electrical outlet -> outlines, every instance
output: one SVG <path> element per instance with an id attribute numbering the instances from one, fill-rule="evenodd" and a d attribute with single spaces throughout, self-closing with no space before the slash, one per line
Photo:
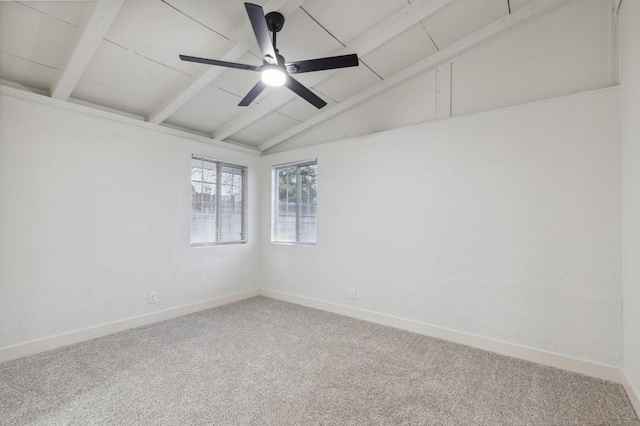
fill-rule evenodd
<path id="1" fill-rule="evenodd" d="M 350 287 L 349 290 L 349 298 L 352 299 L 356 299 L 356 291 L 355 287 Z"/>
<path id="2" fill-rule="evenodd" d="M 157 295 L 156 291 L 153 291 L 148 293 L 148 304 L 155 304 L 157 301 Z"/>

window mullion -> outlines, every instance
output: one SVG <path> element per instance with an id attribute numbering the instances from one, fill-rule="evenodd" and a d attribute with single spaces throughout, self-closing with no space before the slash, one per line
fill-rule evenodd
<path id="1" fill-rule="evenodd" d="M 279 192 L 280 188 L 279 181 L 279 170 L 276 168 L 272 170 L 272 210 L 273 208 L 272 215 L 273 219 L 272 220 L 272 240 L 278 240 L 278 234 L 277 234 L 279 219 L 278 221 L 279 207 Z"/>
<path id="2" fill-rule="evenodd" d="M 221 194 L 221 167 L 220 163 L 216 163 L 216 172 L 215 176 L 216 180 L 216 191 L 215 198 L 216 206 L 215 210 L 216 222 L 216 242 L 221 242 L 221 238 L 222 234 L 221 229 Z"/>
<path id="3" fill-rule="evenodd" d="M 241 179 L 242 177 L 241 186 L 242 194 L 241 203 L 242 201 L 241 218 L 242 222 L 241 227 L 241 240 L 246 242 L 246 213 L 245 206 L 247 205 L 246 194 L 246 182 L 247 182 L 245 169 L 241 169 Z"/>
<path id="4" fill-rule="evenodd" d="M 301 204 L 301 189 L 300 172 L 300 168 L 298 165 L 296 168 L 296 241 L 299 242 L 300 240 L 300 234 Z"/>
<path id="5" fill-rule="evenodd" d="M 200 181 L 201 188 L 200 199 L 200 213 L 199 218 L 201 229 L 204 230 L 206 229 L 205 198 L 205 190 L 204 167 L 204 160 L 201 160 Z M 204 234 L 204 231 L 201 233 Z"/>
<path id="6" fill-rule="evenodd" d="M 198 215 L 197 219 L 200 223 L 200 232 L 201 236 L 204 232 L 201 230 L 205 229 L 203 224 L 204 220 L 204 164 L 204 160 L 200 160 L 200 203 L 199 201 L 200 207 L 200 211 Z"/>

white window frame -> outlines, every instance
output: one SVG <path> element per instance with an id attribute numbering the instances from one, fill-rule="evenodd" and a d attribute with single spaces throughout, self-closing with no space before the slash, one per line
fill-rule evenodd
<path id="1" fill-rule="evenodd" d="M 238 164 L 229 163 L 200 155 L 192 154 L 190 165 L 190 186 L 193 188 L 193 182 L 195 182 L 191 173 L 193 169 L 193 160 L 205 161 L 215 166 L 215 213 L 216 221 L 215 238 L 213 241 L 199 242 L 193 242 L 194 239 L 193 226 L 195 212 L 193 206 L 193 198 L 191 204 L 191 219 L 190 224 L 191 228 L 190 237 L 191 247 L 199 247 L 214 246 L 232 244 L 243 244 L 248 242 L 247 233 L 247 166 Z M 222 219 L 221 209 L 224 203 L 222 201 L 222 186 L 221 171 L 223 167 L 231 168 L 239 170 L 242 179 L 241 220 L 241 235 L 239 240 L 232 240 L 226 241 L 222 240 L 223 233 L 222 228 L 223 224 Z M 200 183 L 204 185 L 204 179 L 201 177 Z"/>
<path id="2" fill-rule="evenodd" d="M 272 166 L 272 222 L 271 243 L 276 244 L 281 244 L 313 246 L 317 245 L 317 209 L 316 212 L 316 231 L 314 241 L 300 241 L 300 222 L 301 210 L 299 201 L 301 192 L 300 181 L 300 168 L 306 166 L 312 165 L 316 166 L 316 174 L 317 172 L 317 159 L 289 163 Z M 279 170 L 293 168 L 294 166 L 296 170 L 296 190 L 297 194 L 296 201 L 296 229 L 295 231 L 296 237 L 295 241 L 285 240 L 278 240 L 278 235 L 277 231 L 279 214 L 278 209 L 279 193 L 278 178 Z M 317 207 L 317 193 L 316 195 L 316 209 Z M 316 183 L 316 192 L 317 190 L 317 181 Z"/>

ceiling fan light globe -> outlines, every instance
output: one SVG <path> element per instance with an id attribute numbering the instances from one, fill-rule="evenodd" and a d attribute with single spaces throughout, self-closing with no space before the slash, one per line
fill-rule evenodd
<path id="1" fill-rule="evenodd" d="M 261 74 L 261 78 L 264 83 L 270 86 L 281 86 L 285 84 L 286 78 L 286 74 L 281 69 L 274 67 L 272 68 L 270 67 L 263 70 Z"/>

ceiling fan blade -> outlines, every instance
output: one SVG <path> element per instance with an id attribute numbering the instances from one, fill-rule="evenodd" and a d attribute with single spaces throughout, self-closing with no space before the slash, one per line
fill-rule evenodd
<path id="1" fill-rule="evenodd" d="M 245 3 L 245 7 L 247 11 L 251 24 L 263 57 L 268 63 L 277 64 L 277 56 L 271 40 L 264 12 L 261 6 L 249 3 Z"/>
<path id="2" fill-rule="evenodd" d="M 244 64 L 216 60 L 189 56 L 183 55 L 179 55 L 181 60 L 186 61 L 220 66 L 247 70 L 258 71 L 260 70 L 261 66 L 256 66 Z"/>
<path id="3" fill-rule="evenodd" d="M 327 103 L 312 92 L 306 87 L 290 76 L 288 76 L 286 86 L 291 90 L 313 105 L 317 108 L 320 109 L 327 105 Z"/>
<path id="4" fill-rule="evenodd" d="M 358 66 L 359 62 L 357 54 L 346 55 L 308 60 L 292 62 L 284 64 L 290 74 L 302 73 L 316 71 Z"/>
<path id="5" fill-rule="evenodd" d="M 242 100 L 238 105 L 239 106 L 248 106 L 267 86 L 261 79 L 249 92 Z"/>

